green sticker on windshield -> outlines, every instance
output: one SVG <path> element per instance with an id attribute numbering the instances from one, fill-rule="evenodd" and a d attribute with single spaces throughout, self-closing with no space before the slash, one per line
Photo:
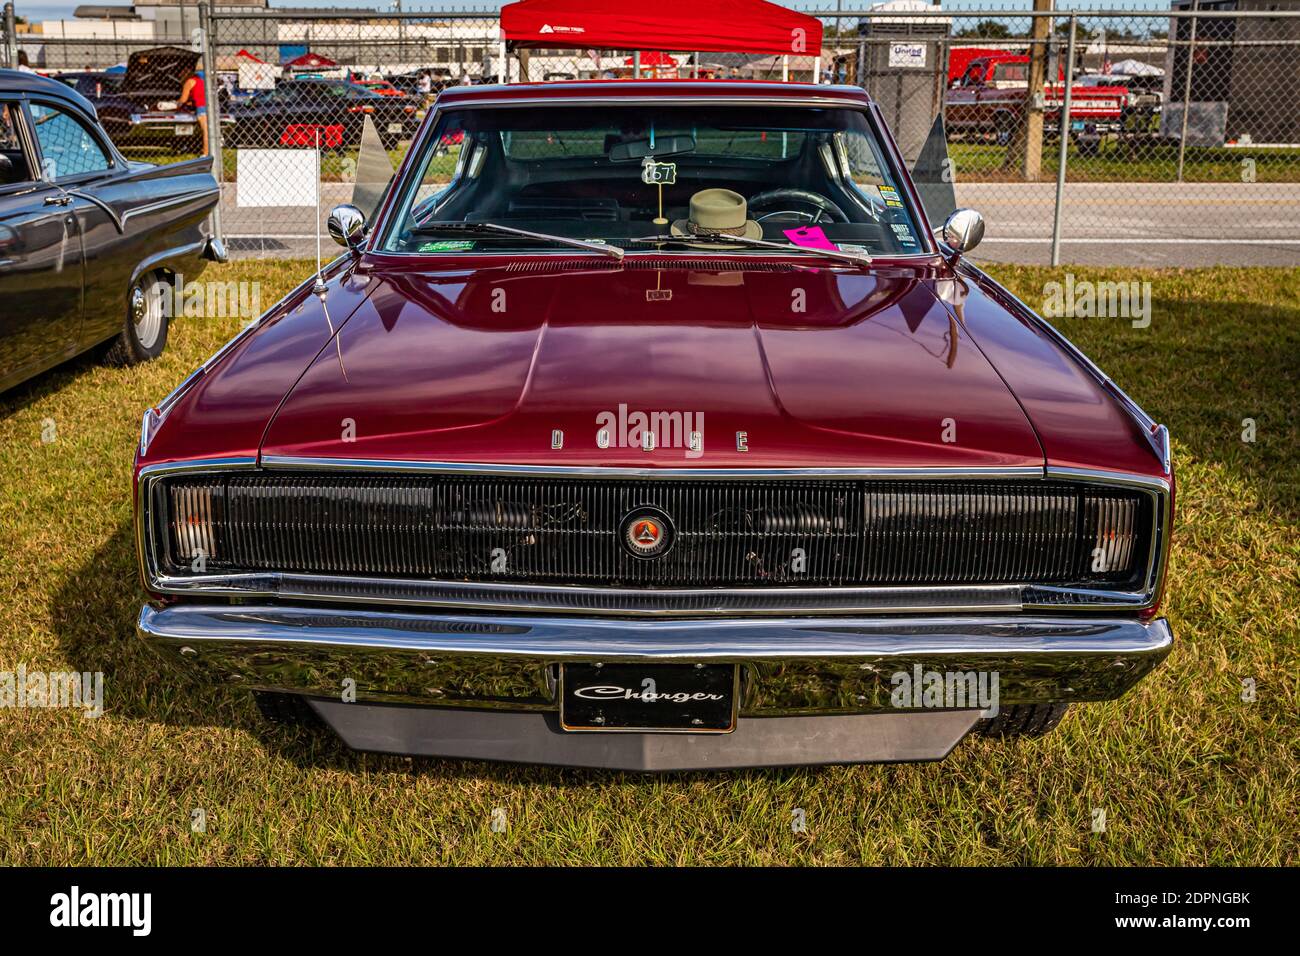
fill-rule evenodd
<path id="1" fill-rule="evenodd" d="M 475 242 L 467 240 L 439 240 L 426 242 L 420 245 L 418 249 L 419 252 L 434 252 L 467 251 L 474 249 Z"/>
<path id="2" fill-rule="evenodd" d="M 902 207 L 903 205 L 897 192 L 893 187 L 883 185 L 877 187 L 885 204 L 892 207 Z"/>

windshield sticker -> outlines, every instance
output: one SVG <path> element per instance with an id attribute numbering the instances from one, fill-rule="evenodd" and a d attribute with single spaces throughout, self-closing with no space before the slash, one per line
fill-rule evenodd
<path id="1" fill-rule="evenodd" d="M 864 254 L 869 254 L 869 250 L 865 245 L 853 243 L 839 243 L 837 247 L 840 251 Z"/>
<path id="2" fill-rule="evenodd" d="M 890 225 L 901 243 L 908 246 L 917 245 L 908 225 L 899 223 L 893 223 Z"/>
<path id="3" fill-rule="evenodd" d="M 896 189 L 889 186 L 882 185 L 877 187 L 886 206 L 897 207 L 902 208 L 903 204 Z"/>
<path id="4" fill-rule="evenodd" d="M 792 244 L 802 247 L 816 249 L 835 250 L 836 246 L 828 239 L 821 228 L 816 226 L 805 227 L 783 230 L 783 233 Z"/>
<path id="5" fill-rule="evenodd" d="M 418 249 L 419 252 L 437 252 L 468 251 L 473 249 L 477 243 L 467 240 L 440 240 L 421 243 Z"/>

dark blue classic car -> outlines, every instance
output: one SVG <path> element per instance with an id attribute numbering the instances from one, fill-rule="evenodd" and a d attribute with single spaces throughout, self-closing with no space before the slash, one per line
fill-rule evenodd
<path id="1" fill-rule="evenodd" d="M 165 348 L 170 311 L 168 294 L 177 275 L 189 282 L 211 259 L 225 259 L 220 244 L 210 237 L 205 223 L 219 196 L 209 157 L 163 166 L 127 161 L 105 134 L 89 101 L 66 85 L 28 72 L 0 70 L 0 305 L 0 391 L 81 352 L 110 341 L 109 358 L 126 364 L 155 358 Z"/>

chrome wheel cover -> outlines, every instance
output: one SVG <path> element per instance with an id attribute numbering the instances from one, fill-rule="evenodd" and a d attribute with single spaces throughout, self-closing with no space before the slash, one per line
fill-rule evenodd
<path id="1" fill-rule="evenodd" d="M 141 347 L 147 350 L 152 350 L 161 336 L 165 321 L 164 308 L 164 299 L 167 289 L 166 282 L 156 279 L 149 284 L 147 290 L 138 285 L 131 289 L 129 308 L 135 336 Z"/>

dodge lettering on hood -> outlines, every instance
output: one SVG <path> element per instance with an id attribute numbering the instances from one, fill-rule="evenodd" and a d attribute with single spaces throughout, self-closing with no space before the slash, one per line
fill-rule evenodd
<path id="1" fill-rule="evenodd" d="M 599 81 L 446 90 L 372 215 L 341 205 L 328 218 L 343 254 L 262 316 L 145 416 L 136 469 L 138 546 L 147 599 L 137 626 L 148 644 L 206 678 L 253 691 L 268 718 L 326 724 L 357 750 L 646 771 L 941 759 L 968 734 L 1039 734 L 1054 726 L 1069 704 L 1118 698 L 1166 656 L 1173 637 L 1159 610 L 1170 545 L 1173 490 L 1168 435 L 1075 347 L 969 261 L 985 227 L 978 213 L 960 208 L 934 231 L 878 110 L 861 89 L 783 83 Z"/>

